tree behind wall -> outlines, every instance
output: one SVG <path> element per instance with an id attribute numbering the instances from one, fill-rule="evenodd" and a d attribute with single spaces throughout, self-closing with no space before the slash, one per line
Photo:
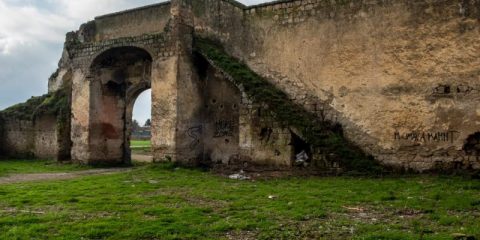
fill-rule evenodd
<path id="1" fill-rule="evenodd" d="M 139 129 L 141 128 L 138 121 L 137 120 L 133 120 L 132 126 L 132 130 L 135 131 L 141 130 Z"/>
<path id="2" fill-rule="evenodd" d="M 147 119 L 144 125 L 144 127 L 151 127 L 151 119 Z"/>

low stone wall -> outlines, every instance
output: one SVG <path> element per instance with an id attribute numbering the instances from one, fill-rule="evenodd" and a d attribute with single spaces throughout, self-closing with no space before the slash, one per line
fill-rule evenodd
<path id="1" fill-rule="evenodd" d="M 70 127 L 69 125 L 70 105 L 68 94 L 63 90 L 51 94 L 32 98 L 26 102 L 19 104 L 0 112 L 0 156 L 12 158 L 28 158 L 57 159 L 62 160 L 69 157 Z"/>
<path id="2" fill-rule="evenodd" d="M 110 14 L 98 17 L 93 21 L 94 25 L 92 30 L 95 32 L 94 37 L 95 41 L 100 41 L 125 37 L 136 36 L 141 35 L 147 32 L 150 33 L 158 33 L 163 32 L 169 21 L 170 17 L 170 2 L 165 2 L 120 12 Z"/>
<path id="3" fill-rule="evenodd" d="M 33 122 L 29 120 L 25 120 L 13 118 L 7 118 L 4 122 L 4 127 L 5 129 L 3 137 L 3 141 L 4 155 L 8 157 L 23 158 L 29 158 L 34 157 L 34 139 Z"/>

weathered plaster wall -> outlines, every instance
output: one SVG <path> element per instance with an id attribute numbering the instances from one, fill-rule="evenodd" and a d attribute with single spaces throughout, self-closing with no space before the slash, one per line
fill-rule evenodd
<path id="1" fill-rule="evenodd" d="M 95 18 L 95 41 L 100 41 L 125 37 L 138 36 L 147 33 L 151 34 L 163 32 L 170 18 L 170 2 L 165 3 L 161 3 L 136 9 L 128 10 L 123 12 L 115 13 Z"/>
<path id="2" fill-rule="evenodd" d="M 217 67 L 213 61 L 199 57 L 198 68 L 205 72 L 199 75 L 205 76 L 205 115 L 203 137 L 205 144 L 205 160 L 207 164 L 244 165 L 249 164 L 267 166 L 289 167 L 293 164 L 295 150 L 293 144 L 292 134 L 288 128 L 279 124 L 269 113 L 267 106 L 254 103 L 247 95 L 243 86 L 239 85 L 223 70 Z"/>
<path id="3" fill-rule="evenodd" d="M 165 57 L 154 59 L 152 70 L 152 78 L 151 82 L 152 96 L 152 148 L 153 156 L 155 161 L 168 160 L 176 161 L 176 120 L 175 118 L 177 114 L 177 83 L 176 79 L 178 59 L 175 55 L 171 57 Z"/>
<path id="4" fill-rule="evenodd" d="M 241 102 L 241 93 L 235 85 L 227 80 L 223 75 L 210 66 L 205 66 L 206 69 L 204 98 L 205 118 L 203 125 L 204 130 L 202 138 L 205 143 L 204 149 L 205 153 L 206 161 L 215 164 L 229 164 L 232 159 L 239 158 L 240 153 L 239 142 L 240 133 L 239 125 Z"/>
<path id="5" fill-rule="evenodd" d="M 16 118 L 5 118 L 4 125 L 5 130 L 2 136 L 2 149 L 3 156 L 23 158 L 29 158 L 34 157 L 44 159 L 57 159 L 58 153 L 58 135 L 56 118 L 52 115 L 44 115 L 36 118 L 35 121 L 29 120 L 24 120 Z"/>
<path id="6" fill-rule="evenodd" d="M 203 148 L 204 142 L 197 140 L 196 144 L 193 143 L 192 132 L 199 127 L 202 127 L 204 114 L 203 95 L 203 88 L 192 62 L 189 56 L 183 55 L 179 56 L 177 74 L 177 104 L 176 127 L 177 131 L 176 138 L 176 144 L 177 160 L 181 161 L 185 164 L 192 165 L 197 165 L 203 157 Z"/>
<path id="7" fill-rule="evenodd" d="M 245 29 L 244 8 L 245 6 L 235 1 L 225 0 L 200 0 L 196 1 L 192 1 L 192 10 L 195 34 L 204 37 L 211 37 L 220 40 L 230 52 L 237 56 L 238 55 L 243 55 L 243 50 L 245 46 Z"/>
<path id="8" fill-rule="evenodd" d="M 91 81 L 86 81 L 86 77 L 83 69 L 78 68 L 73 72 L 72 85 L 72 104 L 71 127 L 72 147 L 71 156 L 73 161 L 80 161 L 89 159 L 90 155 L 89 150 L 89 131 L 88 131 L 90 119 L 90 85 Z"/>
<path id="9" fill-rule="evenodd" d="M 287 93 L 291 99 L 317 114 L 319 118 L 339 122 L 348 138 L 385 164 L 422 171 L 434 168 L 480 168 L 477 150 L 464 151 L 464 145 L 468 143 L 468 149 L 477 142 L 475 133 L 480 131 L 479 94 L 480 62 L 480 0 L 465 0 L 411 1 L 405 0 L 352 0 L 338 1 L 316 0 L 290 0 L 248 7 L 229 0 L 175 0 L 170 4 L 163 4 L 104 16 L 82 26 L 79 31 L 69 34 L 58 72 L 53 75 L 49 84 L 51 92 L 71 80 L 73 84 L 72 123 L 73 159 L 93 159 L 91 124 L 94 120 L 95 108 L 98 98 L 92 75 L 89 69 L 94 58 L 102 52 L 115 47 L 135 46 L 147 50 L 152 56 L 152 95 L 153 144 L 155 159 L 179 159 L 186 162 L 197 161 L 204 149 L 214 152 L 223 163 L 229 157 L 224 152 L 237 153 L 237 147 L 227 148 L 222 145 L 213 151 L 214 145 L 203 141 L 195 136 L 211 134 L 211 118 L 204 127 L 204 101 L 217 93 L 198 77 L 191 56 L 192 34 L 220 40 L 230 54 L 246 62 L 248 66 Z M 291 138 L 289 130 L 279 128 L 261 115 L 261 106 L 249 105 L 249 101 L 242 96 L 238 121 L 240 154 L 266 163 L 289 164 L 296 149 L 284 147 Z M 233 93 L 233 89 L 217 83 L 219 91 Z M 275 139 L 275 144 L 263 143 L 265 132 L 269 137 L 267 142 Z"/>
<path id="10" fill-rule="evenodd" d="M 288 128 L 289 127 L 283 127 L 268 114 L 265 114 L 269 111 L 262 106 L 252 103 L 244 98 L 241 110 L 240 125 L 240 143 L 242 159 L 248 159 L 248 162 L 258 165 L 285 167 L 291 167 L 295 159 L 293 146 L 292 143 L 292 134 Z"/>
<path id="11" fill-rule="evenodd" d="M 467 137 L 479 129 L 479 101 L 480 46 L 477 40 L 480 36 L 478 19 L 480 15 L 479 1 L 346 1 L 338 2 L 315 0 L 311 1 L 286 1 L 276 4 L 246 9 L 245 32 L 242 38 L 226 38 L 227 46 L 234 45 L 245 46 L 241 51 L 230 51 L 234 55 L 245 60 L 257 72 L 266 77 L 290 94 L 292 98 L 312 109 L 317 105 L 326 109 L 327 118 L 342 123 L 347 136 L 386 164 L 422 170 L 455 162 L 462 167 L 480 167 L 477 157 L 467 157 L 462 149 Z M 231 20 L 226 17 L 225 23 Z"/>
<path id="12" fill-rule="evenodd" d="M 34 151 L 33 153 L 36 158 L 47 159 L 57 159 L 59 152 L 59 129 L 57 127 L 59 123 L 57 123 L 57 116 L 51 115 L 44 115 L 36 118 L 33 127 L 33 133 L 30 133 L 33 135 L 34 147 Z"/>
<path id="13" fill-rule="evenodd" d="M 5 153 L 6 156 L 31 157 L 33 157 L 34 146 L 33 123 L 32 121 L 23 120 L 15 119 L 5 119 L 4 125 L 6 130 L 3 141 Z"/>

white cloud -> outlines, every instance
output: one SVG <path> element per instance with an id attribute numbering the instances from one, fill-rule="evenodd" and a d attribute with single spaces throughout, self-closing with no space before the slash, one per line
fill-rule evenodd
<path id="1" fill-rule="evenodd" d="M 57 5 L 59 10 L 60 10 L 67 16 L 74 19 L 80 19 L 83 21 L 90 20 L 97 16 L 117 11 L 128 9 L 134 7 L 161 2 L 157 0 L 144 0 L 140 1 L 122 0 L 60 0 L 49 0 L 53 3 Z"/>
<path id="2" fill-rule="evenodd" d="M 74 22 L 62 16 L 52 13 L 45 13 L 41 12 L 36 8 L 32 6 L 16 6 L 0 0 L 0 54 L 10 54 L 22 46 L 31 45 L 36 42 L 54 42 L 63 41 L 65 29 L 74 26 Z"/>

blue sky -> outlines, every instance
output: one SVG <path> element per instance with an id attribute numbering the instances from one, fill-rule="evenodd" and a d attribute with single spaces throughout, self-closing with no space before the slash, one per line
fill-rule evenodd
<path id="1" fill-rule="evenodd" d="M 32 96 L 38 96 L 47 92 L 48 77 L 55 71 L 62 52 L 65 34 L 70 31 L 78 29 L 79 25 L 99 15 L 155 3 L 162 2 L 158 0 L 0 0 L 0 110 L 20 102 L 24 102 Z M 138 119 L 143 124 L 150 114 L 150 104 L 149 93 L 140 95 L 135 107 L 134 118 Z M 268 2 L 264 0 L 239 0 L 244 4 L 249 5 Z"/>

